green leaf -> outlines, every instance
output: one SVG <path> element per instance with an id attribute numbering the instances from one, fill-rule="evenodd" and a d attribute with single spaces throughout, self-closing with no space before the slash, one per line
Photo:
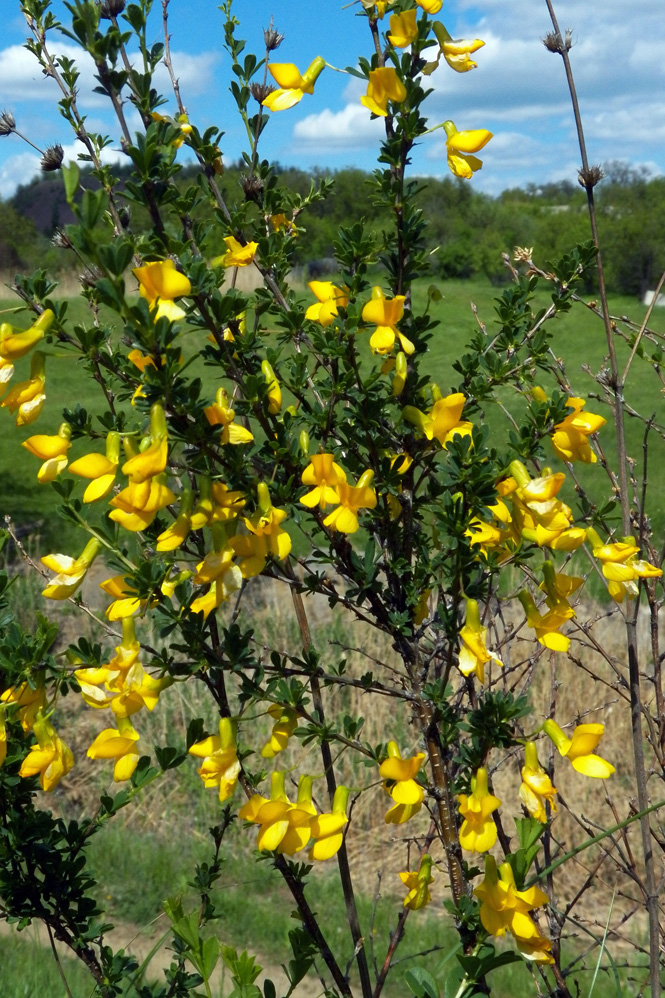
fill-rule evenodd
<path id="1" fill-rule="evenodd" d="M 521 848 L 528 849 L 538 841 L 547 827 L 532 817 L 517 818 L 515 822 L 516 825 Z"/>
<path id="2" fill-rule="evenodd" d="M 443 998 L 461 998 L 460 993 L 460 988 L 465 977 L 464 969 L 457 963 L 447 974 L 445 979 L 443 993 Z"/>
<path id="3" fill-rule="evenodd" d="M 211 976 L 217 963 L 220 953 L 219 946 L 219 942 L 216 937 L 211 937 L 202 942 L 200 947 L 201 957 L 201 965 L 200 969 L 203 977 L 207 981 Z"/>
<path id="4" fill-rule="evenodd" d="M 80 171 L 76 162 L 72 162 L 68 165 L 61 166 L 67 202 L 71 205 L 79 186 Z"/>
<path id="5" fill-rule="evenodd" d="M 439 998 L 439 988 L 436 980 L 431 973 L 423 968 L 416 967 L 408 970 L 405 974 L 404 978 L 405 982 L 412 993 L 417 998 Z"/>

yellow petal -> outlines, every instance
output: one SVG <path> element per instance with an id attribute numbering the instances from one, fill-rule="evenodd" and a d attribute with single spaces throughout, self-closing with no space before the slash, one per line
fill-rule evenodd
<path id="1" fill-rule="evenodd" d="M 604 759 L 594 754 L 589 754 L 571 760 L 573 768 L 584 775 L 591 777 L 605 779 L 612 775 L 615 771 L 615 767 Z"/>

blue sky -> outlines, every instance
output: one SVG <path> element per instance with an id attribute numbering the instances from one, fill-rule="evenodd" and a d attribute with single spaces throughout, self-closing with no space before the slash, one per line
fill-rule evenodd
<path id="1" fill-rule="evenodd" d="M 561 59 L 545 50 L 540 39 L 551 29 L 544 0 L 446 0 L 438 16 L 454 37 L 480 37 L 487 43 L 476 55 L 477 70 L 457 75 L 444 63 L 430 80 L 435 90 L 426 107 L 432 126 L 452 117 L 459 129 L 488 128 L 495 136 L 480 154 L 485 166 L 471 181 L 477 189 L 496 194 L 506 187 L 576 178 L 579 159 Z M 591 163 L 623 160 L 657 174 L 665 172 L 665 116 L 662 0 L 643 0 L 627 14 L 625 0 L 604 0 L 602 7 L 582 0 L 560 0 L 557 9 L 561 29 L 572 28 L 574 45 L 571 54 L 584 118 Z M 372 169 L 382 128 L 358 102 L 364 84 L 355 78 L 326 68 L 313 93 L 291 110 L 273 115 L 263 139 L 263 154 L 290 166 L 336 168 L 352 165 Z M 361 7 L 332 0 L 235 0 L 232 10 L 241 23 L 239 35 L 247 40 L 247 49 L 262 55 L 263 33 L 271 18 L 285 39 L 273 59 L 277 62 L 294 62 L 303 70 L 317 54 L 341 69 L 373 51 L 366 18 L 355 16 Z M 228 163 L 242 153 L 244 136 L 228 92 L 229 59 L 223 47 L 223 16 L 216 0 L 170 0 L 173 60 L 190 117 L 201 127 L 216 123 L 226 131 L 221 147 Z M 40 147 L 59 141 L 71 159 L 78 150 L 55 106 L 59 94 L 53 81 L 44 78 L 34 58 L 21 47 L 28 31 L 16 0 L 3 0 L 4 27 L 0 52 L 0 107 L 13 111 L 20 129 Z M 14 135 L 0 138 L 0 197 L 7 197 L 38 170 L 38 157 Z M 442 131 L 427 137 L 413 156 L 413 171 L 423 175 L 448 176 Z M 91 128 L 115 133 L 103 98 L 93 93 L 92 65 L 83 66 L 80 101 Z M 161 39 L 161 2 L 155 0 L 152 39 Z M 72 54 L 71 42 L 54 37 L 53 51 Z M 53 11 L 65 21 L 67 13 L 61 0 L 53 0 Z M 112 145 L 109 157 L 122 158 L 118 144 Z M 168 79 L 158 81 L 168 97 Z M 172 98 L 164 110 L 175 110 Z"/>

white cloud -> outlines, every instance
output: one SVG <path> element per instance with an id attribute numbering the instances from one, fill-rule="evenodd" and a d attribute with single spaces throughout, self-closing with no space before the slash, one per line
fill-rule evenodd
<path id="1" fill-rule="evenodd" d="M 5 198 L 11 197 L 19 184 L 28 182 L 39 170 L 40 157 L 30 152 L 23 152 L 8 158 L 0 167 L 0 197 Z"/>
<path id="2" fill-rule="evenodd" d="M 43 75 L 41 68 L 35 57 L 22 46 L 14 45 L 0 51 L 0 91 L 5 102 L 20 102 L 34 100 L 49 100 L 55 92 L 52 88 L 54 84 Z"/>
<path id="3" fill-rule="evenodd" d="M 379 119 L 371 120 L 369 111 L 361 105 L 347 104 L 341 111 L 335 112 L 327 109 L 317 114 L 310 115 L 295 124 L 293 134 L 299 149 L 315 150 L 325 152 L 364 148 L 378 143 L 383 133 L 383 124 Z"/>
<path id="4" fill-rule="evenodd" d="M 21 45 L 13 45 L 0 51 L 0 92 L 6 103 L 23 103 L 33 101 L 45 101 L 52 103 L 61 97 L 60 89 L 54 80 L 45 76 L 35 56 Z M 220 57 L 216 52 L 203 51 L 196 54 L 175 51 L 171 54 L 174 68 L 184 95 L 197 95 L 205 92 L 212 87 L 215 67 Z M 109 108 L 109 100 L 104 95 L 95 93 L 94 89 L 98 84 L 94 62 L 89 55 L 73 44 L 54 39 L 51 51 L 54 58 L 63 56 L 75 62 L 80 74 L 78 84 L 79 100 L 83 108 Z M 167 71 L 163 64 L 158 67 L 154 78 L 155 86 L 167 96 L 171 96 L 171 82 Z"/>
<path id="5" fill-rule="evenodd" d="M 9 198 L 14 194 L 18 186 L 30 182 L 40 171 L 40 155 L 27 151 L 9 157 L 0 167 L 0 198 Z M 63 146 L 63 162 L 67 164 L 72 161 L 78 161 L 79 154 L 87 152 L 84 146 L 79 140 Z M 121 162 L 126 162 L 127 156 L 118 148 L 107 147 L 102 153 L 102 162 L 106 165 Z"/>
<path id="6" fill-rule="evenodd" d="M 214 76 L 215 70 L 220 60 L 220 56 L 217 52 L 209 51 L 201 51 L 194 54 L 172 51 L 171 56 L 175 75 L 179 82 L 185 104 L 190 96 L 197 96 L 210 91 L 214 85 Z M 160 63 L 154 76 L 155 86 L 167 97 L 171 97 L 171 83 L 166 68 Z"/>

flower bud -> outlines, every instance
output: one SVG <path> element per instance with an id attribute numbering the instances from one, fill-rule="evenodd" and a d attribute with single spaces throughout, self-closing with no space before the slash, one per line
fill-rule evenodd
<path id="1" fill-rule="evenodd" d="M 282 395 L 280 387 L 274 372 L 269 362 L 265 359 L 260 366 L 268 389 L 267 393 L 268 409 L 270 414 L 275 415 L 280 412 L 282 403 Z"/>
<path id="2" fill-rule="evenodd" d="M 392 385 L 392 393 L 397 398 L 403 391 L 406 381 L 408 370 L 406 356 L 403 351 L 399 351 L 396 357 L 395 364 L 395 373 Z"/>

